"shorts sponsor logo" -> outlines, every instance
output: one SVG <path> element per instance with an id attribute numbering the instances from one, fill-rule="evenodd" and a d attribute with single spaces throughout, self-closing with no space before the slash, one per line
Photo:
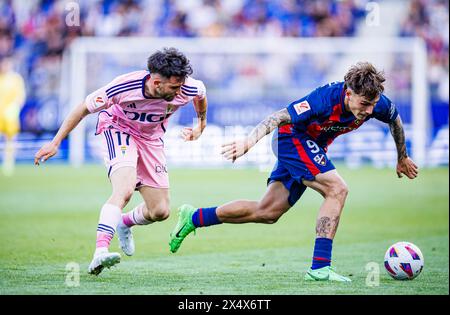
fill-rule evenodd
<path id="1" fill-rule="evenodd" d="M 122 145 L 120 148 L 123 155 L 125 155 L 127 147 L 128 146 Z"/>
<path id="2" fill-rule="evenodd" d="M 318 164 L 322 166 L 325 166 L 326 164 L 326 159 L 324 155 L 322 154 L 318 154 L 314 157 L 314 161 Z"/>
<path id="3" fill-rule="evenodd" d="M 167 168 L 167 166 L 165 165 L 155 165 L 155 171 L 157 174 L 162 173 L 168 173 Z"/>
<path id="4" fill-rule="evenodd" d="M 294 105 L 294 108 L 297 114 L 298 115 L 299 115 L 305 112 L 310 110 L 311 109 L 309 103 L 307 101 L 303 101 Z"/>

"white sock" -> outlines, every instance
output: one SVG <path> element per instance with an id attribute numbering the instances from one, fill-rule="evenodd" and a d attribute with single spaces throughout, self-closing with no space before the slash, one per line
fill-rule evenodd
<path id="1" fill-rule="evenodd" d="M 106 247 L 100 247 L 96 248 L 94 255 L 95 256 L 106 253 L 108 253 L 108 248 Z"/>
<path id="2" fill-rule="evenodd" d="M 108 249 L 111 241 L 113 237 L 118 224 L 121 220 L 121 214 L 122 210 L 118 207 L 114 205 L 110 204 L 104 204 L 101 210 L 100 215 L 99 221 L 97 229 L 97 235 L 96 248 L 100 251 L 104 251 L 104 249 L 100 250 L 100 248 L 106 248 L 106 252 Z"/>

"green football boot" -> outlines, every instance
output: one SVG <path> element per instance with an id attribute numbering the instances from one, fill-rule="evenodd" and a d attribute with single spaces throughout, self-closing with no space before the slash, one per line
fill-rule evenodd
<path id="1" fill-rule="evenodd" d="M 311 281 L 328 281 L 347 282 L 351 282 L 351 279 L 350 279 L 335 272 L 333 268 L 331 266 L 327 266 L 322 268 L 313 270 L 311 269 L 308 270 L 304 277 L 304 280 Z"/>
<path id="2" fill-rule="evenodd" d="M 195 232 L 196 227 L 194 225 L 192 221 L 192 216 L 196 210 L 196 208 L 190 205 L 185 204 L 178 208 L 178 221 L 176 226 L 170 235 L 170 241 L 169 243 L 171 252 L 174 253 L 178 250 L 182 242 L 187 235 L 193 231 Z"/>

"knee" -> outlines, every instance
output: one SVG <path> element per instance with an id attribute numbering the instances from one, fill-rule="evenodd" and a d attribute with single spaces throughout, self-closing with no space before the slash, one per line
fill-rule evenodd
<path id="1" fill-rule="evenodd" d="M 258 222 L 268 224 L 272 224 L 276 223 L 283 213 L 283 211 L 282 211 L 276 207 L 273 206 L 266 203 L 260 203 L 258 206 L 257 215 L 258 213 Z"/>
<path id="2" fill-rule="evenodd" d="M 130 201 L 133 195 L 134 191 L 134 189 L 132 188 L 128 188 L 130 189 L 125 190 L 123 194 L 123 199 L 126 205 L 129 201 Z"/>
<path id="3" fill-rule="evenodd" d="M 112 197 L 111 195 L 110 201 L 113 201 L 111 202 L 117 204 L 122 208 L 124 208 L 128 203 L 131 199 L 134 192 L 134 188 L 128 188 L 118 192 L 113 192 Z"/>
<path id="4" fill-rule="evenodd" d="M 168 205 L 162 205 L 155 207 L 151 210 L 150 215 L 150 219 L 153 221 L 161 221 L 165 220 L 169 217 L 170 213 L 170 210 Z"/>
<path id="5" fill-rule="evenodd" d="M 341 181 L 334 183 L 329 189 L 327 195 L 327 197 L 331 197 L 339 200 L 343 202 L 347 197 L 349 191 L 346 183 L 342 181 Z"/>
<path id="6" fill-rule="evenodd" d="M 276 223 L 281 216 L 282 215 L 276 212 L 265 212 L 267 213 L 263 213 L 261 217 L 261 223 L 270 224 L 272 224 Z"/>

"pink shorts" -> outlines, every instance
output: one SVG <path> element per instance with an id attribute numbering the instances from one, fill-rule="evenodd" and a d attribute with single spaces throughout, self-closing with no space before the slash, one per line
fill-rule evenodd
<path id="1" fill-rule="evenodd" d="M 143 186 L 147 186 L 155 188 L 169 188 L 169 182 L 164 149 L 164 144 L 162 140 L 150 141 L 134 138 L 128 134 L 113 128 L 109 128 L 99 134 L 102 140 L 102 153 L 108 172 L 108 177 L 121 167 L 135 167 L 137 174 L 136 188 Z"/>

